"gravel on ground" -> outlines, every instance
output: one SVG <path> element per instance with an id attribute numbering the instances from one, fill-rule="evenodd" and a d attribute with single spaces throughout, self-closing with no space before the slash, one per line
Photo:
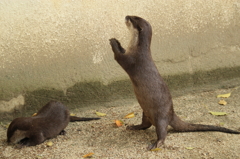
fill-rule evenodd
<path id="1" fill-rule="evenodd" d="M 6 129 L 2 124 L 0 127 L 0 158 L 7 159 L 68 159 L 78 159 L 89 153 L 93 153 L 92 158 L 109 159 L 131 158 L 168 159 L 189 158 L 196 159 L 200 158 L 235 159 L 240 158 L 240 135 L 217 132 L 202 132 L 180 133 L 171 131 L 169 126 L 169 132 L 164 145 L 157 151 L 147 151 L 147 146 L 156 140 L 155 126 L 146 130 L 136 131 L 125 130 L 127 125 L 138 124 L 141 122 L 142 111 L 135 99 L 132 99 L 131 104 L 127 104 L 116 107 L 92 106 L 88 109 L 80 110 L 82 109 L 71 110 L 72 113 L 82 117 L 96 117 L 95 111 L 107 114 L 99 120 L 94 121 L 69 123 L 66 129 L 67 134 L 57 136 L 56 138 L 50 139 L 39 145 L 30 147 L 24 147 L 19 149 L 14 145 L 8 145 L 6 141 Z M 192 123 L 218 125 L 240 131 L 240 101 L 240 88 L 238 89 L 224 89 L 192 94 L 184 94 L 173 99 L 175 111 L 183 120 Z M 223 94 L 231 92 L 231 97 L 223 99 L 228 102 L 226 106 L 217 104 L 221 98 L 215 98 L 219 94 Z M 210 114 L 209 111 L 220 112 L 227 112 L 226 116 L 215 116 Z M 134 111 L 135 117 L 128 119 L 122 117 Z M 116 127 L 115 120 L 121 120 L 125 123 L 120 127 Z M 47 144 L 50 141 L 54 144 L 48 148 Z"/>

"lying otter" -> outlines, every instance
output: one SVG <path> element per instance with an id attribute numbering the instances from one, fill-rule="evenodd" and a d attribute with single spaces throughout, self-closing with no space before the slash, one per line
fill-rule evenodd
<path id="1" fill-rule="evenodd" d="M 125 21 L 128 28 L 132 36 L 128 48 L 125 50 L 121 45 L 119 41 L 114 38 L 110 39 L 110 44 L 114 53 L 115 59 L 127 73 L 131 79 L 135 94 L 138 101 L 142 109 L 143 109 L 142 122 L 140 125 L 132 126 L 128 126 L 127 129 L 132 130 L 137 130 L 146 129 L 153 125 L 156 127 L 157 141 L 153 144 L 148 147 L 148 149 L 152 149 L 158 147 L 163 144 L 165 139 L 167 135 L 167 127 L 168 125 L 172 126 L 174 130 L 181 132 L 204 131 L 218 131 L 227 133 L 240 134 L 240 132 L 221 127 L 213 126 L 209 125 L 191 124 L 185 122 L 180 119 L 175 113 L 173 107 L 172 99 L 171 95 L 167 86 L 160 75 L 152 59 L 150 47 L 152 34 L 152 29 L 150 24 L 145 20 L 139 17 L 135 16 L 126 16 Z"/>
<path id="2" fill-rule="evenodd" d="M 28 117 L 23 117 L 17 118 L 13 120 L 8 128 L 7 133 L 7 142 L 16 143 L 20 143 L 21 145 L 30 146 L 34 146 L 40 144 L 46 140 L 47 139 L 53 138 L 60 134 L 60 135 L 64 135 L 65 133 L 64 129 L 65 129 L 69 122 L 82 121 L 97 120 L 101 118 L 83 118 L 69 115 L 69 111 L 61 102 L 55 101 L 50 101 L 38 111 L 36 116 Z"/>

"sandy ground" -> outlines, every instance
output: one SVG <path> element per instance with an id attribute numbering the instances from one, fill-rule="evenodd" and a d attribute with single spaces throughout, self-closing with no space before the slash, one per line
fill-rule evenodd
<path id="1" fill-rule="evenodd" d="M 60 135 L 56 138 L 48 140 L 37 146 L 18 149 L 15 146 L 6 144 L 6 128 L 0 125 L 0 158 L 16 159 L 35 158 L 43 159 L 82 158 L 82 156 L 91 152 L 93 153 L 92 158 L 110 159 L 127 158 L 167 158 L 171 159 L 184 158 L 190 158 L 195 159 L 200 158 L 235 159 L 240 158 L 240 135 L 229 134 L 218 132 L 203 132 L 183 133 L 169 132 L 164 146 L 160 147 L 160 151 L 147 151 L 146 147 L 157 139 L 154 126 L 146 130 L 136 131 L 130 131 L 126 130 L 126 125 L 140 123 L 142 112 L 136 101 L 129 105 L 123 105 L 120 107 L 112 107 L 108 108 L 100 107 L 90 110 L 73 110 L 72 112 L 79 116 L 85 117 L 96 116 L 95 111 L 106 113 L 106 116 L 97 121 L 81 122 L 70 123 L 66 129 L 67 133 L 65 136 Z M 234 89 L 216 90 L 215 91 L 184 95 L 173 99 L 176 113 L 184 120 L 193 123 L 219 125 L 236 130 L 240 130 L 240 126 L 239 122 L 240 118 L 240 88 L 233 91 L 230 97 L 225 100 L 229 103 L 224 106 L 218 104 L 219 98 L 216 98 L 217 95 L 231 92 Z M 214 116 L 208 113 L 209 110 L 219 112 L 226 112 L 227 116 Z M 124 121 L 123 127 L 116 127 L 114 123 L 116 119 Z M 130 119 L 122 119 L 125 115 L 132 112 L 135 112 L 135 117 Z M 53 146 L 47 148 L 46 143 L 49 141 L 53 142 Z"/>

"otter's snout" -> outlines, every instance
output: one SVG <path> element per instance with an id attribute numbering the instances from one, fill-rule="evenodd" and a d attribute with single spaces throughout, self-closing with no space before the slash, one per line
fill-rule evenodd
<path id="1" fill-rule="evenodd" d="M 131 17 L 130 16 L 126 16 L 125 19 L 125 23 L 127 26 L 128 27 L 132 26 L 131 25 Z"/>
<path id="2" fill-rule="evenodd" d="M 130 20 L 130 16 L 126 16 L 125 18 L 125 22 L 128 22 Z"/>

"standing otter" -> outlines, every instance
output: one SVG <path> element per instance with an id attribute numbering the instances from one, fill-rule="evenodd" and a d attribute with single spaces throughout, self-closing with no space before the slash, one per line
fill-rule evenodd
<path id="1" fill-rule="evenodd" d="M 69 111 L 61 102 L 55 101 L 50 101 L 38 111 L 36 116 L 28 117 L 23 117 L 17 118 L 13 120 L 8 128 L 7 133 L 7 142 L 16 143 L 20 143 L 21 145 L 30 146 L 34 146 L 40 144 L 46 140 L 47 139 L 53 138 L 60 134 L 60 135 L 64 135 L 65 133 L 64 129 L 65 129 L 69 122 L 80 121 L 81 121 L 97 120 L 101 118 L 83 118 L 69 115 Z"/>
<path id="2" fill-rule="evenodd" d="M 118 40 L 114 39 L 115 38 L 110 39 L 110 44 L 114 53 L 115 59 L 127 73 L 131 79 L 135 94 L 138 101 L 142 109 L 143 109 L 142 122 L 140 125 L 132 126 L 127 127 L 128 130 L 139 130 L 146 129 L 153 125 L 156 127 L 157 141 L 153 144 L 148 147 L 148 149 L 153 149 L 163 144 L 165 139 L 167 135 L 167 126 L 169 125 L 173 127 L 176 131 L 182 132 L 205 131 L 218 131 L 228 133 L 240 134 L 240 132 L 221 127 L 207 125 L 193 124 L 187 123 L 181 120 L 175 113 L 173 107 L 172 99 L 171 95 L 167 86 L 160 75 L 152 59 L 150 48 L 152 33 L 152 29 L 150 24 L 145 20 L 139 17 L 135 16 L 126 16 L 125 21 L 127 26 L 131 33 L 132 37 L 129 44 L 128 48 L 125 50 L 121 45 Z"/>

